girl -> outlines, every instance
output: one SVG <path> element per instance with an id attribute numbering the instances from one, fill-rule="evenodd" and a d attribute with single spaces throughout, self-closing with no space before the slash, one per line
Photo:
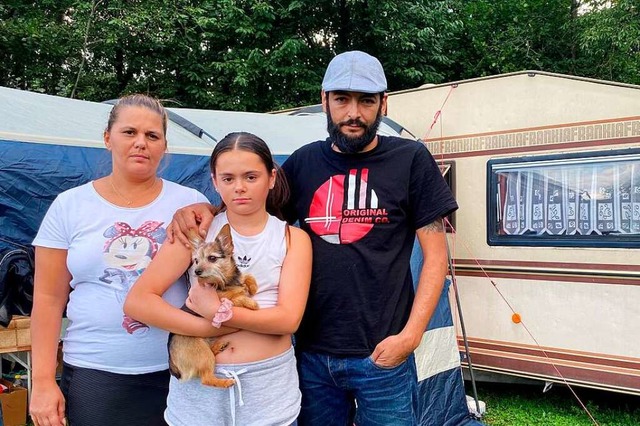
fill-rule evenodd
<path id="1" fill-rule="evenodd" d="M 311 269 L 311 247 L 309 237 L 301 230 L 291 227 L 276 217 L 287 196 L 286 179 L 278 173 L 266 143 L 250 133 L 232 133 L 219 142 L 212 153 L 210 164 L 214 186 L 222 198 L 220 209 L 209 230 L 206 240 L 211 241 L 226 223 L 230 224 L 235 258 L 241 272 L 253 275 L 258 283 L 258 291 L 254 298 L 261 308 L 257 311 L 233 307 L 231 316 L 219 330 L 210 323 L 223 310 L 215 290 L 192 284 L 186 305 L 205 318 L 199 318 L 173 307 L 162 300 L 163 293 L 189 266 L 192 252 L 180 243 L 165 244 L 131 291 L 125 304 L 125 313 L 138 320 L 180 334 L 206 337 L 227 334 L 224 338 L 230 345 L 216 357 L 216 376 L 234 378 L 236 384 L 228 389 L 215 388 L 201 385 L 200 380 L 179 381 L 172 376 L 165 419 L 171 425 L 286 425 L 294 423 L 300 409 L 300 394 L 291 337 L 301 321 L 308 293 Z"/>

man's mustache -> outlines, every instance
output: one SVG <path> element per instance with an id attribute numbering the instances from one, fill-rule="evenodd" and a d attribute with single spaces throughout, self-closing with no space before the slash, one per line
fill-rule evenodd
<path id="1" fill-rule="evenodd" d="M 358 126 L 363 128 L 367 128 L 367 125 L 363 122 L 358 119 L 349 119 L 351 120 L 344 121 L 339 123 L 339 126 Z"/>

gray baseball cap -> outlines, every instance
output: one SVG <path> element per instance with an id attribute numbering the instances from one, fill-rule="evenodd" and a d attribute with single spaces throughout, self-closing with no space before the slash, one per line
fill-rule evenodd
<path id="1" fill-rule="evenodd" d="M 387 87 L 387 83 L 383 68 L 378 59 L 362 51 L 349 51 L 340 54 L 334 57 L 329 64 L 326 70 L 322 84 L 322 88 L 325 92 L 336 91 L 348 91 L 364 93 L 378 93 L 386 91 Z"/>

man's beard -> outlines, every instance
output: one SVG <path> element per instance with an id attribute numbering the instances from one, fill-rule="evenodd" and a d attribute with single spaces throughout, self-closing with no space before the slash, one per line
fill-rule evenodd
<path id="1" fill-rule="evenodd" d="M 375 137 L 382 118 L 381 110 L 378 111 L 376 119 L 372 124 L 368 126 L 358 119 L 352 119 L 335 124 L 332 120 L 329 108 L 327 106 L 327 129 L 331 140 L 342 153 L 352 154 L 361 152 L 372 142 Z M 354 125 L 354 124 L 363 128 L 364 132 L 361 136 L 351 137 L 344 134 L 339 128 L 343 125 Z"/>

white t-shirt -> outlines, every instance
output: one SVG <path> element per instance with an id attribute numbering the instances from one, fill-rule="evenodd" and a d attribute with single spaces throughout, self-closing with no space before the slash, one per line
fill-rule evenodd
<path id="1" fill-rule="evenodd" d="M 196 190 L 164 180 L 162 191 L 154 201 L 144 207 L 124 208 L 109 203 L 95 191 L 92 182 L 63 192 L 55 199 L 44 218 L 33 244 L 35 246 L 67 250 L 67 266 L 72 276 L 70 297 L 67 307 L 68 326 L 63 341 L 64 361 L 74 366 L 125 374 L 140 374 L 168 369 L 167 339 L 168 335 L 166 331 L 140 323 L 124 315 L 123 304 L 129 290 L 157 252 L 166 237 L 166 228 L 176 210 L 190 204 L 208 201 L 205 196 Z M 182 306 L 186 297 L 186 282 L 182 279 L 171 286 L 162 297 L 174 306 Z"/>

